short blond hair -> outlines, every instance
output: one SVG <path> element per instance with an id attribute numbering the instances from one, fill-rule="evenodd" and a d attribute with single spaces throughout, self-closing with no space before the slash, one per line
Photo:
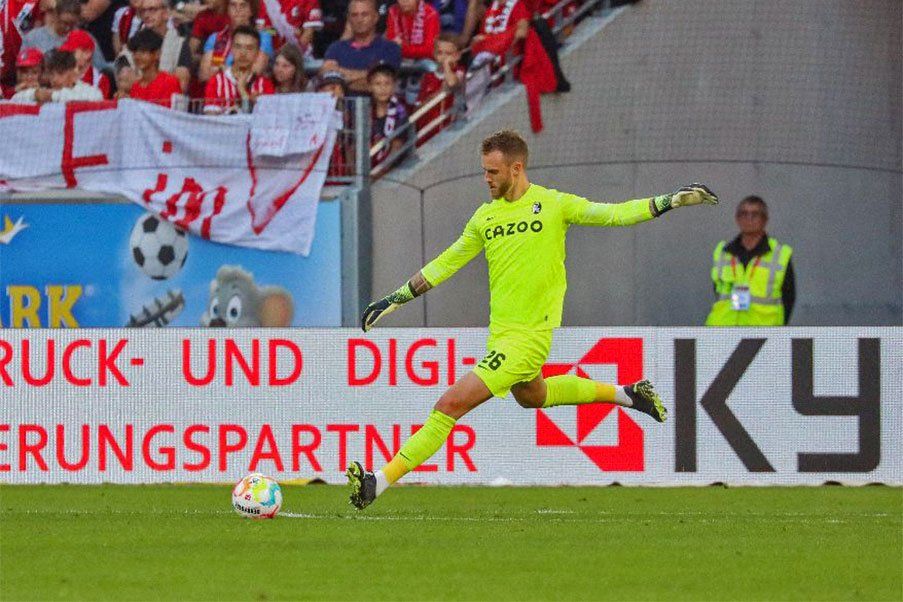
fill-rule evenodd
<path id="1" fill-rule="evenodd" d="M 518 132 L 506 129 L 498 131 L 483 140 L 481 148 L 483 156 L 494 151 L 499 151 L 509 160 L 515 159 L 521 160 L 526 167 L 528 156 L 528 147 L 526 142 Z"/>

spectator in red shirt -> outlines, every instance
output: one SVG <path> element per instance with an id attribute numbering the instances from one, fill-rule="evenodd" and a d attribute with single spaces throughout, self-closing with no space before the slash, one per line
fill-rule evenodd
<path id="1" fill-rule="evenodd" d="M 73 29 L 68 35 L 64 43 L 60 46 L 60 50 L 68 51 L 74 54 L 81 81 L 87 84 L 97 87 L 102 93 L 105 100 L 112 97 L 112 87 L 108 76 L 92 66 L 92 57 L 95 50 L 95 44 L 93 38 L 86 31 L 79 29 Z"/>
<path id="2" fill-rule="evenodd" d="M 530 15 L 522 0 L 493 0 L 491 4 L 484 15 L 482 24 L 478 34 L 473 38 L 471 48 L 474 57 L 473 66 L 477 67 L 497 57 L 503 58 L 509 50 L 516 49 L 514 44 L 525 39 L 528 33 Z"/>
<path id="3" fill-rule="evenodd" d="M 254 65 L 260 51 L 260 34 L 255 28 L 248 26 L 239 26 L 233 31 L 231 48 L 233 59 L 232 66 L 218 72 L 208 81 L 205 91 L 205 102 L 204 113 L 211 114 L 234 113 L 254 102 L 258 96 L 265 94 L 273 94 L 275 89 L 271 80 L 254 72 Z"/>
<path id="4" fill-rule="evenodd" d="M 417 102 L 418 107 L 429 101 L 433 96 L 442 91 L 450 92 L 458 89 L 465 82 L 466 69 L 460 64 L 461 52 L 457 42 L 459 36 L 453 32 L 444 32 L 435 40 L 434 59 L 437 66 L 436 71 L 427 73 L 423 76 Z M 442 115 L 446 115 L 439 126 L 435 126 L 418 140 L 418 145 L 423 144 L 451 122 L 453 117 L 450 113 L 455 101 L 454 93 L 450 95 L 422 115 L 416 122 L 418 133 Z"/>
<path id="5" fill-rule="evenodd" d="M 323 25 L 323 18 L 319 0 L 284 0 L 280 3 L 287 8 L 286 12 L 288 21 L 294 28 L 296 41 L 303 54 L 313 57 L 313 48 L 312 44 L 315 31 L 322 29 Z"/>
<path id="6" fill-rule="evenodd" d="M 40 81 L 42 70 L 43 53 L 35 47 L 21 50 L 16 60 L 16 81 L 14 89 L 10 90 L 4 97 L 8 98 L 21 90 L 36 89 L 40 87 Z"/>
<path id="7" fill-rule="evenodd" d="M 425 0 L 398 0 L 397 4 L 393 4 L 388 10 L 386 38 L 400 45 L 402 58 L 418 60 L 432 58 L 434 51 L 434 42 L 440 31 L 440 22 L 438 12 Z"/>
<path id="8" fill-rule="evenodd" d="M 203 45 L 210 36 L 228 27 L 230 22 L 227 12 L 228 0 L 204 0 L 207 8 L 199 13 L 193 21 L 191 34 L 189 42 L 192 53 L 196 61 L 200 61 Z"/>
<path id="9" fill-rule="evenodd" d="M 128 42 L 128 47 L 132 54 L 137 68 L 142 76 L 132 84 L 129 94 L 131 98 L 150 102 L 172 108 L 174 95 L 177 99 L 181 96 L 182 89 L 178 78 L 168 72 L 159 70 L 160 55 L 163 39 L 159 34 L 149 29 L 143 29 L 134 35 Z"/>
<path id="10" fill-rule="evenodd" d="M 23 36 L 40 25 L 43 18 L 42 4 L 36 0 L 5 0 L 0 2 L 0 41 L 2 41 L 2 53 L 0 53 L 0 83 L 11 91 L 15 84 L 17 57 L 22 46 Z"/>
<path id="11" fill-rule="evenodd" d="M 142 21 L 138 13 L 138 10 L 141 0 L 129 0 L 129 4 L 121 7 L 116 10 L 113 16 L 111 31 L 111 44 L 114 50 L 114 54 L 118 56 L 126 46 L 129 39 L 142 28 Z"/>
<path id="12" fill-rule="evenodd" d="M 291 44 L 286 44 L 278 52 L 272 69 L 275 88 L 275 93 L 299 93 L 307 91 L 308 81 L 304 69 L 304 59 L 299 48 Z"/>

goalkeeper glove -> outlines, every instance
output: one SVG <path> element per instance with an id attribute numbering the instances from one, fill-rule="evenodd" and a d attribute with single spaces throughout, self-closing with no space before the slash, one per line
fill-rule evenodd
<path id="1" fill-rule="evenodd" d="M 716 194 L 703 184 L 694 183 L 683 187 L 672 193 L 654 197 L 653 202 L 653 213 L 656 217 L 664 213 L 673 208 L 703 204 L 708 204 L 712 205 L 717 204 L 719 200 Z"/>
<path id="2" fill-rule="evenodd" d="M 409 283 L 405 283 L 401 288 L 378 301 L 371 303 L 365 310 L 362 316 L 361 322 L 361 326 L 364 332 L 369 331 L 375 324 L 378 320 L 392 312 L 401 305 L 413 299 L 415 295 Z"/>

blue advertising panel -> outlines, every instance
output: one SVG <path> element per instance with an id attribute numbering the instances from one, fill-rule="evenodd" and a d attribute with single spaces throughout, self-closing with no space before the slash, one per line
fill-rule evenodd
<path id="1" fill-rule="evenodd" d="M 320 327 L 341 326 L 341 236 L 340 203 L 326 200 L 319 205 L 314 243 L 309 256 L 222 245 L 182 232 L 131 203 L 93 203 L 63 204 L 3 203 L 0 212 L 0 327 L 22 327 L 291 326 Z"/>

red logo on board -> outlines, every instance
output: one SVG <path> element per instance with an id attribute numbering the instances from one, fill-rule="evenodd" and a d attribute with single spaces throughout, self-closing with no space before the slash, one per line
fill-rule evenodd
<path id="1" fill-rule="evenodd" d="M 577 407 L 576 433 L 572 436 L 565 433 L 553 420 L 554 410 L 548 413 L 543 410 L 537 410 L 536 443 L 539 447 L 555 446 L 578 447 L 601 471 L 644 471 L 644 440 L 642 428 L 621 408 L 612 404 L 584 404 Z M 590 379 L 584 368 L 593 365 L 614 365 L 617 371 L 617 384 L 628 384 L 643 379 L 643 338 L 602 338 L 575 363 L 548 363 L 543 368 L 543 377 L 548 377 L 570 373 Z M 616 445 L 596 445 L 584 444 L 590 434 L 612 413 L 616 413 L 618 441 Z"/>

